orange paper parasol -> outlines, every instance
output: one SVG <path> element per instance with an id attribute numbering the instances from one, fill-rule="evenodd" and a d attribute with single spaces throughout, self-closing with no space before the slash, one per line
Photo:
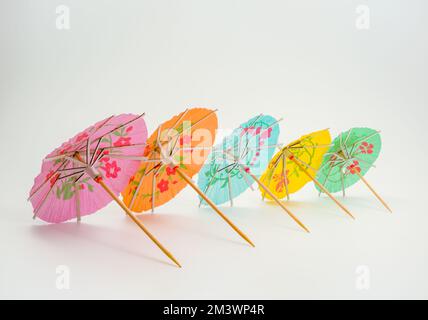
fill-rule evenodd
<path id="1" fill-rule="evenodd" d="M 173 199 L 181 190 L 190 185 L 237 233 L 249 243 L 254 246 L 247 236 L 230 221 L 218 208 L 196 185 L 191 179 L 202 167 L 212 147 L 218 125 L 215 110 L 200 108 L 188 109 L 159 126 L 147 141 L 147 145 L 138 170 L 122 193 L 124 202 L 132 211 L 139 212 L 151 210 Z"/>

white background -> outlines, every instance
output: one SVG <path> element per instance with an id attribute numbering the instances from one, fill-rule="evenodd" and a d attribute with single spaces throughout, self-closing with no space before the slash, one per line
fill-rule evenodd
<path id="1" fill-rule="evenodd" d="M 356 29 L 356 6 L 369 3 L 365 0 L 289 1 L 216 0 L 148 1 L 23 1 L 1 0 L 0 5 L 0 132 L 1 136 L 0 223 L 0 298 L 225 298 L 428 298 L 428 248 L 426 196 L 426 137 L 428 53 L 428 3 L 422 0 L 370 0 L 370 30 Z M 107 116 L 124 112 L 145 113 L 150 130 L 185 108 L 196 106 L 219 108 L 220 128 L 231 129 L 260 112 L 283 118 L 281 141 L 287 142 L 307 132 L 329 127 L 333 136 L 353 126 L 367 126 L 382 130 L 383 150 L 375 168 L 366 176 L 395 211 L 389 214 L 361 183 L 349 189 L 345 203 L 357 217 L 357 221 L 350 220 L 326 198 L 318 198 L 312 183 L 293 196 L 290 207 L 313 231 L 310 235 L 303 233 L 278 207 L 261 202 L 258 192 L 249 192 L 236 199 L 234 208 L 224 207 L 224 212 L 256 242 L 255 250 L 246 245 L 210 209 L 198 209 L 195 195 L 189 188 L 155 213 L 139 217 L 179 259 L 185 268 L 175 268 L 125 216 L 115 204 L 87 218 L 79 225 L 73 222 L 53 226 L 32 219 L 32 208 L 26 199 L 44 155 L 80 130 Z M 57 30 L 55 8 L 62 3 L 70 7 L 70 30 Z M 57 290 L 56 267 L 64 264 L 70 269 L 70 290 Z M 358 266 L 366 266 L 370 272 L 370 288 L 358 290 Z"/>

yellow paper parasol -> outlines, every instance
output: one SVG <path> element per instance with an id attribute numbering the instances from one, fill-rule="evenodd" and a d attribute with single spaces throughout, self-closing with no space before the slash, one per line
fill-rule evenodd
<path id="1" fill-rule="evenodd" d="M 319 183 L 314 178 L 323 160 L 323 156 L 331 146 L 331 137 L 328 129 L 318 131 L 305 135 L 282 148 L 273 158 L 260 180 L 264 183 L 275 196 L 281 199 L 285 198 L 289 199 L 290 195 L 296 192 L 309 182 L 312 181 L 317 184 Z M 354 216 L 335 198 L 327 191 L 326 194 L 343 210 L 352 217 Z M 270 195 L 263 190 L 261 190 L 263 198 L 271 199 Z"/>

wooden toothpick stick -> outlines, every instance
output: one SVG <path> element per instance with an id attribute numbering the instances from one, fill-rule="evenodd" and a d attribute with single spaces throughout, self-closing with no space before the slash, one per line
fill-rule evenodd
<path id="1" fill-rule="evenodd" d="M 222 219 L 236 232 L 247 242 L 252 246 L 255 247 L 255 246 L 251 240 L 226 216 L 222 213 L 219 209 L 195 184 L 187 174 L 177 167 L 176 170 L 181 177 L 197 192 L 199 196 L 204 199 L 204 200 Z"/>
<path id="2" fill-rule="evenodd" d="M 361 173 L 356 171 L 356 172 L 359 177 L 369 189 L 376 197 L 384 206 L 388 211 L 392 213 L 392 211 L 390 207 L 388 205 L 380 196 L 368 182 L 361 174 Z"/>
<path id="3" fill-rule="evenodd" d="M 354 217 L 347 208 L 332 195 L 328 190 L 311 175 L 296 159 L 294 155 L 290 153 L 288 153 L 288 158 L 294 162 L 299 168 L 299 169 L 307 175 L 316 185 L 334 201 L 342 210 L 352 218 L 355 219 Z"/>
<path id="4" fill-rule="evenodd" d="M 310 233 L 309 229 L 285 206 L 269 189 L 269 188 L 264 185 L 255 175 L 250 172 L 246 173 L 251 176 L 254 181 L 256 181 L 259 186 L 282 208 L 295 222 L 307 232 Z"/>
<path id="5" fill-rule="evenodd" d="M 143 225 L 141 221 L 137 219 L 121 200 L 120 200 L 102 180 L 97 181 L 103 188 L 116 202 L 125 212 L 132 220 L 133 222 L 137 224 L 140 228 L 157 246 L 160 250 L 174 262 L 177 266 L 181 268 L 180 264 L 174 256 L 157 240 L 153 234 L 151 234 L 149 230 Z"/>
<path id="6" fill-rule="evenodd" d="M 181 264 L 177 260 L 155 237 L 143 224 L 141 221 L 136 218 L 130 210 L 116 195 L 105 183 L 100 176 L 94 178 L 92 175 L 88 174 L 91 178 L 101 186 L 111 197 L 124 211 L 131 219 L 135 223 L 139 226 L 142 231 L 156 244 L 159 249 L 179 267 L 181 268 Z M 83 161 L 79 153 L 76 153 L 74 157 L 78 160 Z M 88 171 L 93 168 L 88 167 Z"/>

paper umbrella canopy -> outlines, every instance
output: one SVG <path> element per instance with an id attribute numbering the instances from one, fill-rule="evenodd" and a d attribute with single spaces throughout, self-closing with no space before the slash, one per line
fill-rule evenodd
<path id="1" fill-rule="evenodd" d="M 222 204 L 228 202 L 233 206 L 233 199 L 248 189 L 256 182 L 262 188 L 270 192 L 258 179 L 268 164 L 274 153 L 277 146 L 279 131 L 278 121 L 274 118 L 268 115 L 259 115 L 242 124 L 237 128 L 219 144 L 215 146 L 206 163 L 199 174 L 198 179 L 198 185 L 203 192 L 216 204 Z M 272 198 L 276 199 L 278 204 L 300 225 L 307 231 L 309 230 L 272 194 L 271 194 Z M 205 199 L 200 198 L 201 204 L 205 204 Z"/>
<path id="2" fill-rule="evenodd" d="M 146 146 L 147 130 L 145 122 L 142 115 L 123 114 L 116 116 L 112 116 L 99 122 L 78 134 L 45 157 L 40 174 L 35 179 L 29 198 L 34 209 L 34 217 L 52 223 L 58 223 L 73 219 L 80 220 L 83 216 L 91 214 L 101 209 L 113 200 L 119 204 L 125 212 L 170 259 L 180 266 L 176 260 L 132 213 L 128 210 L 117 196 L 128 183 L 129 179 L 137 170 L 139 166 L 139 161 L 133 160 L 133 157 L 142 154 Z"/>
<path id="3" fill-rule="evenodd" d="M 251 240 L 240 230 L 218 209 L 216 205 L 206 198 L 202 191 L 195 185 L 191 179 L 202 167 L 212 147 L 217 127 L 217 121 L 216 110 L 200 108 L 188 109 L 160 125 L 147 141 L 147 146 L 142 157 L 138 158 L 141 162 L 138 169 L 122 193 L 125 204 L 132 210 L 138 212 L 151 210 L 173 199 L 182 190 L 189 184 L 201 197 L 205 197 L 210 207 L 243 238 L 252 245 Z"/>
<path id="4" fill-rule="evenodd" d="M 315 175 L 322 162 L 323 156 L 330 146 L 331 142 L 330 134 L 328 130 L 322 130 L 303 136 L 299 139 L 285 146 L 273 157 L 261 179 L 262 184 L 267 186 L 271 193 L 266 192 L 266 188 L 260 188 L 263 198 L 272 199 L 272 195 L 281 199 L 285 197 L 288 199 L 290 194 L 299 191 L 308 181 L 313 181 L 317 184 Z M 347 208 L 324 188 L 320 186 L 325 192 L 345 213 L 354 218 Z"/>
<path id="5" fill-rule="evenodd" d="M 320 193 L 324 192 L 321 186 L 332 193 L 342 191 L 345 196 L 345 189 L 362 180 L 367 186 L 389 211 L 391 210 L 384 200 L 380 197 L 367 181 L 364 176 L 373 165 L 379 155 L 381 148 L 381 141 L 380 132 L 369 128 L 352 128 L 335 138 L 331 147 L 324 156 L 322 165 L 318 172 L 316 178 L 319 183 L 316 187 Z"/>
<path id="6" fill-rule="evenodd" d="M 303 136 L 297 140 L 285 146 L 274 156 L 260 179 L 272 192 L 276 196 L 281 199 L 286 197 L 289 198 L 289 195 L 296 192 L 312 180 L 302 169 L 302 167 L 315 175 L 322 162 L 323 156 L 329 148 L 331 144 L 331 138 L 329 130 L 321 130 Z M 262 189 L 260 191 L 264 197 L 271 199 L 270 195 Z"/>
<path id="7" fill-rule="evenodd" d="M 270 116 L 264 115 L 259 115 L 242 124 L 237 128 L 219 144 L 214 147 L 206 163 L 202 169 L 198 177 L 198 185 L 205 194 L 216 204 L 222 204 L 228 202 L 233 203 L 233 199 L 238 196 L 252 186 L 255 181 L 249 176 L 250 172 L 258 177 L 269 162 L 275 151 L 275 147 L 277 143 L 279 134 L 279 127 L 276 119 Z M 202 203 L 205 201 L 201 198 Z"/>

